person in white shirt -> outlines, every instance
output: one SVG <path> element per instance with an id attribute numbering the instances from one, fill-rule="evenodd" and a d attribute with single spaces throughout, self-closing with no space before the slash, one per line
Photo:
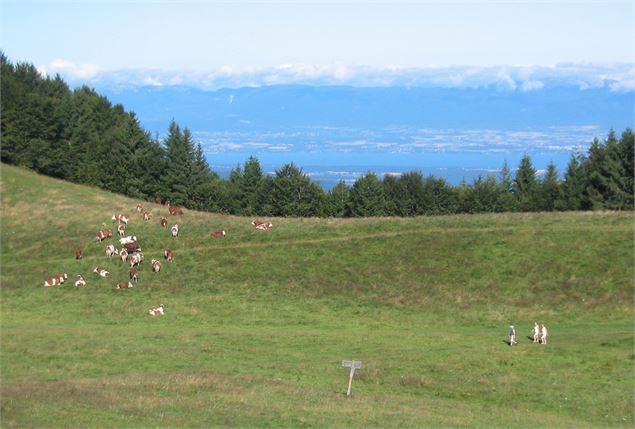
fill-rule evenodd
<path id="1" fill-rule="evenodd" d="M 541 342 L 544 346 L 545 345 L 547 344 L 548 332 L 547 327 L 543 324 L 542 323 L 541 332 Z"/>
<path id="2" fill-rule="evenodd" d="M 534 321 L 533 334 L 533 341 L 534 343 L 538 343 L 540 340 L 540 328 L 536 321 L 535 323 Z"/>
<path id="3" fill-rule="evenodd" d="M 516 331 L 514 325 L 510 325 L 510 334 L 509 332 L 510 340 L 509 345 L 512 346 L 515 344 L 517 344 L 516 337 Z"/>

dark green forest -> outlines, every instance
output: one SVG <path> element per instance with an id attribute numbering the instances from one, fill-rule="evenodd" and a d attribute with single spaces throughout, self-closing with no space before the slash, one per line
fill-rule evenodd
<path id="1" fill-rule="evenodd" d="M 135 115 L 85 86 L 72 90 L 59 76 L 45 77 L 30 63 L 12 63 L 0 52 L 1 70 L 1 128 L 0 153 L 2 162 L 22 166 L 44 174 L 77 183 L 87 184 L 142 200 L 170 200 L 172 204 L 192 209 L 241 215 L 362 217 L 371 216 L 406 216 L 518 211 L 593 210 L 632 210 L 634 206 L 634 134 L 629 128 L 619 136 L 612 130 L 604 140 L 595 138 L 586 154 L 573 154 L 563 176 L 552 163 L 544 175 L 538 176 L 529 156 L 524 156 L 513 175 L 509 165 L 504 165 L 500 174 L 481 176 L 472 182 L 452 186 L 443 179 L 424 175 L 418 171 L 380 178 L 370 171 L 349 186 L 342 181 L 327 193 L 294 164 L 284 165 L 272 175 L 264 174 L 258 160 L 252 156 L 234 169 L 226 181 L 210 169 L 200 144 L 195 142 L 189 130 L 172 121 L 167 137 L 160 142 L 141 127 Z"/>

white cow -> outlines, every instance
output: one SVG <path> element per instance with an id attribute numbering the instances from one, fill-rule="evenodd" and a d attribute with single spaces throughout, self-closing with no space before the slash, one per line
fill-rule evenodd
<path id="1" fill-rule="evenodd" d="M 129 236 L 119 239 L 119 243 L 123 245 L 135 242 L 137 241 L 137 237 L 135 236 Z"/>
<path id="2" fill-rule="evenodd" d="M 178 224 L 175 224 L 171 229 L 171 234 L 173 238 L 176 238 L 178 236 L 179 228 Z"/>
<path id="3" fill-rule="evenodd" d="M 161 304 L 157 307 L 149 309 L 149 314 L 152 316 L 164 315 L 164 306 L 165 305 Z"/>

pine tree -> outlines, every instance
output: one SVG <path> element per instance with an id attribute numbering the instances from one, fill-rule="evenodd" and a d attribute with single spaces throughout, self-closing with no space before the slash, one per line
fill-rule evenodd
<path id="1" fill-rule="evenodd" d="M 350 197 L 348 211 L 352 216 L 359 217 L 384 216 L 385 203 L 382 184 L 375 174 L 369 171 L 365 175 L 355 181 L 350 191 Z"/>
<path id="2" fill-rule="evenodd" d="M 540 183 L 539 196 L 540 204 L 538 209 L 546 211 L 552 211 L 556 209 L 558 201 L 560 201 L 562 194 L 561 185 L 558 178 L 558 173 L 555 165 L 551 162 L 548 166 L 544 177 Z"/>
<path id="3" fill-rule="evenodd" d="M 324 197 L 322 189 L 318 185 L 314 183 L 297 167 L 292 163 L 285 165 L 277 170 L 273 183 L 273 193 L 274 215 L 279 216 L 316 216 L 320 214 Z"/>
<path id="4" fill-rule="evenodd" d="M 538 209 L 537 204 L 537 189 L 536 172 L 532 164 L 531 159 L 528 155 L 524 155 L 519 165 L 513 185 L 513 190 L 521 211 L 533 211 Z"/>
<path id="5" fill-rule="evenodd" d="M 565 173 L 560 202 L 556 202 L 556 208 L 560 210 L 580 210 L 582 207 L 584 197 L 585 183 L 584 173 L 582 163 L 583 159 L 580 155 L 572 154 Z"/>
<path id="6" fill-rule="evenodd" d="M 349 217 L 348 208 L 350 189 L 342 179 L 327 193 L 324 208 L 325 215 L 335 217 Z"/>
<path id="7" fill-rule="evenodd" d="M 190 178 L 192 169 L 191 151 L 177 123 L 173 120 L 170 125 L 168 135 L 164 141 L 167 162 L 165 175 L 163 181 L 167 199 L 174 205 L 181 205 L 188 206 L 190 202 L 189 197 Z"/>

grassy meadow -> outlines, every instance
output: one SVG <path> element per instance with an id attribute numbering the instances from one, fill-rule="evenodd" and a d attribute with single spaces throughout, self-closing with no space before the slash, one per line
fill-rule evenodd
<path id="1" fill-rule="evenodd" d="M 634 378 L 633 313 L 634 214 L 610 212 L 463 215 L 419 218 L 319 219 L 273 218 L 271 231 L 256 231 L 248 218 L 188 211 L 181 217 L 169 216 L 165 207 L 142 201 L 154 217 L 146 223 L 135 210 L 136 200 L 48 178 L 3 163 L 1 167 L 0 282 L 0 382 L 2 427 L 467 427 L 538 428 L 633 427 Z M 126 232 L 137 236 L 144 252 L 137 286 L 127 290 L 115 290 L 115 283 L 128 280 L 127 265 L 105 256 L 105 244 L 116 243 L 115 212 L 131 216 Z M 364 367 L 355 373 L 352 397 L 345 397 L 349 371 L 341 366 L 341 359 L 361 360 Z M 529 337 L 534 320 L 549 326 L 549 345 L 533 344 Z M 165 247 L 174 249 L 174 263 L 163 262 L 160 273 L 151 272 L 150 259 L 161 259 Z M 43 288 L 44 279 L 65 271 L 70 277 L 61 287 Z M 177 240 L 158 224 L 162 215 L 181 227 Z M 508 347 L 507 335 L 511 322 L 518 328 L 519 346 Z M 115 237 L 95 243 L 96 231 L 110 227 Z M 149 317 L 147 309 L 163 302 L 166 316 Z M 91 272 L 98 265 L 112 272 L 106 280 Z M 86 277 L 86 287 L 73 287 L 76 273 Z M 209 237 L 212 230 L 227 230 L 225 239 Z M 74 246 L 82 247 L 84 259 L 74 260 Z"/>

